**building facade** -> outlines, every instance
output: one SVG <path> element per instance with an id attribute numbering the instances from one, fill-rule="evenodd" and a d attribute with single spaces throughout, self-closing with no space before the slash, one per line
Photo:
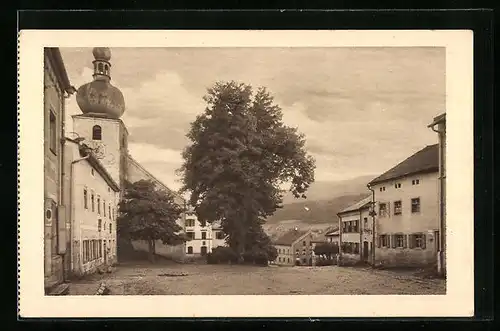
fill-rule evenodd
<path id="1" fill-rule="evenodd" d="M 438 145 L 432 145 L 424 148 L 369 183 L 369 188 L 373 190 L 375 202 L 377 207 L 375 222 L 376 239 L 375 260 L 376 264 L 399 266 L 419 266 L 432 265 L 436 263 L 437 250 L 439 246 L 438 223 L 439 214 L 438 197 L 438 156 L 439 152 Z"/>
<path id="2" fill-rule="evenodd" d="M 438 134 L 439 158 L 439 178 L 438 176 L 439 184 L 438 190 L 439 198 L 439 243 L 437 261 L 437 270 L 439 274 L 444 275 L 446 274 L 446 114 L 442 114 L 434 118 L 433 122 L 428 126 Z"/>
<path id="3" fill-rule="evenodd" d="M 70 239 L 68 235 L 71 225 L 66 215 L 64 200 L 66 193 L 63 183 L 64 179 L 64 154 L 65 150 L 64 143 L 65 132 L 64 128 L 65 110 L 65 100 L 74 92 L 74 88 L 70 84 L 60 52 L 58 48 L 44 48 L 44 55 L 44 217 L 44 285 L 46 293 L 51 291 L 66 280 L 70 270 L 70 258 L 71 254 L 69 244 Z"/>
<path id="4" fill-rule="evenodd" d="M 186 237 L 188 238 L 186 244 L 186 254 L 189 256 L 197 256 L 201 255 L 204 256 L 212 251 L 212 226 L 207 222 L 200 222 L 197 218 L 194 212 L 191 210 L 186 213 L 185 221 Z"/>
<path id="5" fill-rule="evenodd" d="M 274 263 L 278 265 L 286 265 L 290 266 L 297 265 L 312 265 L 313 247 L 312 240 L 313 242 L 313 236 L 310 230 L 305 231 L 305 230 L 292 229 L 276 239 L 273 243 L 278 252 L 278 255 Z"/>
<path id="6" fill-rule="evenodd" d="M 362 261 L 368 263 L 372 262 L 373 238 L 373 231 L 372 220 L 370 216 L 371 204 L 372 197 L 366 197 L 360 201 L 346 208 L 338 213 L 340 236 L 340 253 L 343 260 Z"/>
<path id="7" fill-rule="evenodd" d="M 71 220 L 71 272 L 74 277 L 96 272 L 99 268 L 104 268 L 117 261 L 117 230 L 116 221 L 120 192 L 118 184 L 113 179 L 101 162 L 96 158 L 91 149 L 80 141 L 67 139 L 66 148 L 66 173 L 70 175 L 65 179 L 70 198 L 67 210 L 67 219 Z"/>

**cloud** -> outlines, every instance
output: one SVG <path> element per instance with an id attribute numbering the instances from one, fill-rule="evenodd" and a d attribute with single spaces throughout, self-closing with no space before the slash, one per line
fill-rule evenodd
<path id="1" fill-rule="evenodd" d="M 181 164 L 180 152 L 188 142 L 186 135 L 190 124 L 205 107 L 202 97 L 208 87 L 218 80 L 236 80 L 258 86 L 266 86 L 283 110 L 285 123 L 305 134 L 307 150 L 317 159 L 316 180 L 334 180 L 383 172 L 426 145 L 436 142 L 436 134 L 426 127 L 432 118 L 445 110 L 445 52 L 443 48 L 411 48 L 146 48 L 142 49 L 120 48 L 112 50 L 112 83 L 123 91 L 127 110 L 122 118 L 129 130 L 130 149 L 134 156 L 154 174 L 176 186 L 174 171 Z M 92 80 L 91 49 L 61 49 L 71 81 L 76 87 Z M 72 97 L 68 103 L 68 113 L 81 113 Z"/>

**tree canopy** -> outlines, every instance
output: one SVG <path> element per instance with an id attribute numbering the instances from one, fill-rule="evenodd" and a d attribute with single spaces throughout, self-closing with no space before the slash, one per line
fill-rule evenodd
<path id="1" fill-rule="evenodd" d="M 244 251 L 260 246 L 268 245 L 270 241 L 262 230 L 262 223 L 282 205 L 282 198 L 285 191 L 280 188 L 288 183 L 290 191 L 298 198 L 303 197 L 314 179 L 315 160 L 305 152 L 305 137 L 295 129 L 285 125 L 281 108 L 275 104 L 273 98 L 265 88 L 259 88 L 254 94 L 251 85 L 232 82 L 219 82 L 209 89 L 204 99 L 207 104 L 206 110 L 195 119 L 187 136 L 191 142 L 183 152 L 184 163 L 180 170 L 183 175 L 183 190 L 191 193 L 190 204 L 194 206 L 198 219 L 210 222 L 221 220 L 223 231 L 228 235 L 227 242 L 241 256 Z"/>
<path id="2" fill-rule="evenodd" d="M 154 182 L 147 180 L 141 180 L 134 183 L 126 182 L 124 196 L 119 205 L 119 215 L 117 221 L 117 230 L 120 235 L 135 240 L 144 240 L 149 242 L 150 258 L 154 257 L 156 240 L 161 240 L 163 244 L 170 245 L 178 245 L 185 241 L 184 234 L 181 233 L 182 227 L 175 222 L 180 218 L 184 208 L 175 203 L 173 194 L 156 188 Z"/>

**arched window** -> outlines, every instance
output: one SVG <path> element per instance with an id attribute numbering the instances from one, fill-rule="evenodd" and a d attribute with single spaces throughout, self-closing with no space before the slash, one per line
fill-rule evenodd
<path id="1" fill-rule="evenodd" d="M 98 71 L 99 73 L 103 73 L 104 72 L 103 63 L 98 63 Z"/>
<path id="2" fill-rule="evenodd" d="M 94 125 L 92 129 L 92 139 L 95 140 L 101 140 L 102 138 L 102 130 L 100 126 L 98 125 Z"/>
<path id="3" fill-rule="evenodd" d="M 109 67 L 110 66 L 106 65 L 104 67 L 104 73 L 109 76 Z"/>

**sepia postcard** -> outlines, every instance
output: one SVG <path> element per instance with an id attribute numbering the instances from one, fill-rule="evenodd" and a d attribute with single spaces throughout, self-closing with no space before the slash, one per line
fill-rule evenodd
<path id="1" fill-rule="evenodd" d="M 474 315 L 473 112 L 473 33 L 467 30 L 301 31 L 22 30 L 19 34 L 18 63 L 19 176 L 18 305 L 20 317 L 452 317 Z"/>

